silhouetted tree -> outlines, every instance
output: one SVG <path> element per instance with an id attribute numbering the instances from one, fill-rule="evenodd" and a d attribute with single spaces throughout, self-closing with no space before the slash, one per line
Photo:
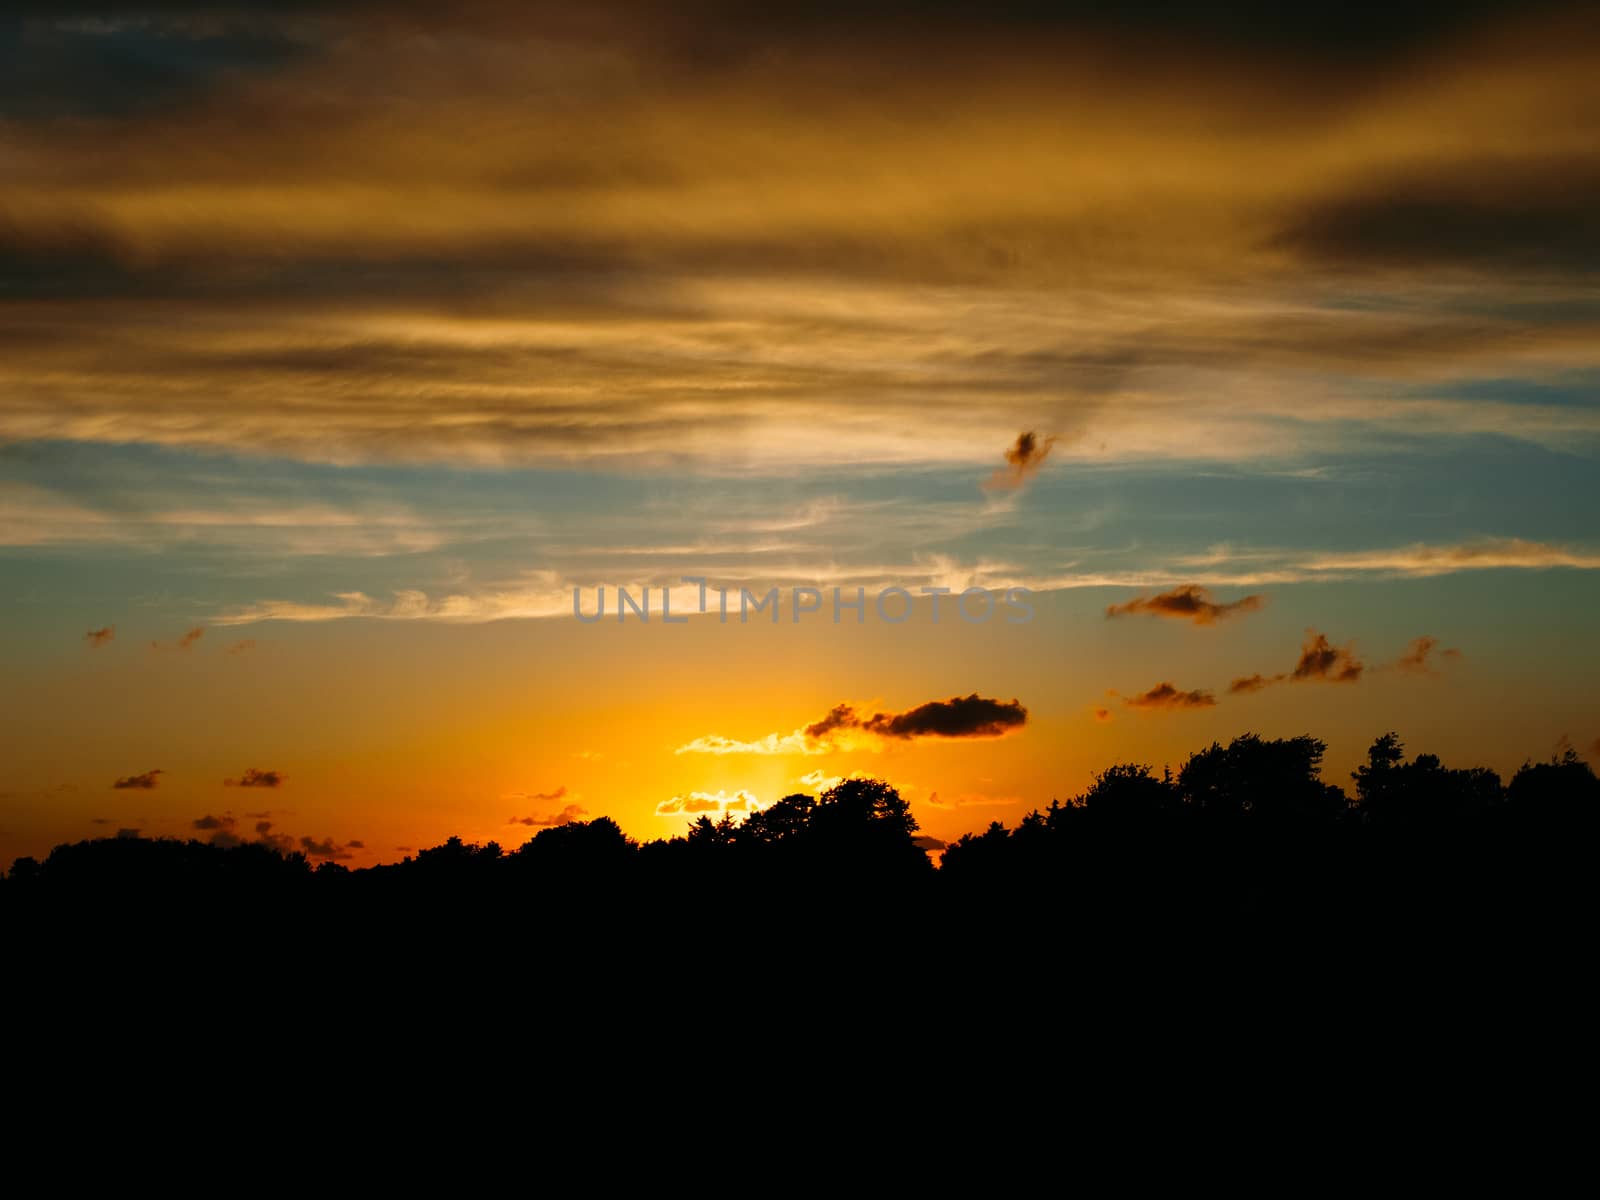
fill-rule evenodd
<path id="1" fill-rule="evenodd" d="M 1422 753 L 1411 764 L 1404 763 L 1404 747 L 1397 735 L 1391 731 L 1375 740 L 1368 753 L 1368 761 L 1351 774 L 1357 789 L 1357 808 L 1363 819 L 1374 824 L 1414 827 L 1428 826 L 1437 828 L 1471 813 L 1485 811 L 1500 801 L 1503 790 L 1497 773 L 1482 767 L 1462 770 L 1444 768 L 1437 756 Z"/>
<path id="2" fill-rule="evenodd" d="M 1344 813 L 1349 805 L 1341 789 L 1323 783 L 1318 773 L 1327 744 L 1309 735 L 1267 741 L 1252 733 L 1235 738 L 1226 748 L 1217 743 L 1191 756 L 1179 772 L 1177 787 L 1185 804 L 1209 816 L 1226 818 L 1245 817 L 1265 821 L 1312 821 L 1333 819 Z"/>
<path id="3" fill-rule="evenodd" d="M 1148 765 L 1130 763 L 1111 766 L 1095 777 L 1091 786 L 1077 801 L 1078 805 L 1097 819 L 1137 823 L 1146 823 L 1171 814 L 1178 808 L 1179 795 L 1169 781 L 1155 776 Z"/>
<path id="4" fill-rule="evenodd" d="M 765 809 L 750 813 L 738 828 L 737 836 L 742 841 L 765 843 L 778 843 L 794 840 L 804 834 L 816 809 L 816 802 L 810 795 L 792 794 L 784 797 Z"/>

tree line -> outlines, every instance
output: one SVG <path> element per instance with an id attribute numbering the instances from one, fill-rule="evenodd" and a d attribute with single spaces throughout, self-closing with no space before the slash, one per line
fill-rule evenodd
<path id="1" fill-rule="evenodd" d="M 1174 773 L 1131 762 L 1108 767 L 1080 794 L 1029 813 L 1013 828 L 997 821 L 946 846 L 936 871 L 908 802 L 884 780 L 846 779 L 818 796 L 793 794 L 741 819 L 699 817 L 682 836 L 640 843 L 605 816 L 546 828 L 515 850 L 453 838 L 396 863 L 353 870 L 262 844 L 218 846 L 196 840 L 108 838 L 57 846 L 45 859 L 18 858 L 0 886 L 0 910 L 48 915 L 53 905 L 217 902 L 426 907 L 431 912 L 473 901 L 513 904 L 543 901 L 636 912 L 654 896 L 726 919 L 786 902 L 812 915 L 864 894 L 961 913 L 1005 903 L 1017 913 L 1070 911 L 1076 920 L 1103 925 L 1280 920 L 1349 920 L 1416 911 L 1448 895 L 1453 911 L 1490 919 L 1573 885 L 1581 873 L 1562 864 L 1589 851 L 1600 801 L 1600 779 L 1571 749 L 1549 761 L 1524 764 L 1506 784 L 1488 768 L 1450 769 L 1429 753 L 1408 759 L 1396 734 L 1377 737 L 1353 778 L 1353 794 L 1320 778 L 1325 742 L 1310 736 L 1271 740 L 1249 734 L 1197 751 Z"/>

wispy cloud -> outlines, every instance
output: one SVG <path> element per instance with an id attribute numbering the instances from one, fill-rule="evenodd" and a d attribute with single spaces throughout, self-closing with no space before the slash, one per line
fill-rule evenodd
<path id="1" fill-rule="evenodd" d="M 1379 571 L 1411 576 L 1429 576 L 1479 569 L 1537 569 L 1559 567 L 1590 569 L 1600 568 L 1600 553 L 1540 542 L 1512 538 L 1486 540 L 1450 545 L 1416 543 L 1394 549 L 1317 554 L 1303 560 L 1302 565 L 1308 570 L 1316 572 L 1359 571 Z"/>
<path id="2" fill-rule="evenodd" d="M 86 632 L 83 637 L 90 648 L 98 648 L 111 642 L 115 637 L 115 625 Z"/>
<path id="3" fill-rule="evenodd" d="M 1438 639 L 1428 635 L 1422 635 L 1412 640 L 1393 665 L 1396 669 L 1417 674 L 1436 674 L 1434 663 L 1436 650 L 1439 659 L 1460 659 L 1461 651 L 1457 648 L 1440 648 Z"/>

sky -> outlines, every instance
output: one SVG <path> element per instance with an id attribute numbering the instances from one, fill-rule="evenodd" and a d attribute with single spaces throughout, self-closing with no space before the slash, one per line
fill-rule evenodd
<path id="1" fill-rule="evenodd" d="M 353 866 L 391 861 L 452 835 L 514 847 L 552 823 L 608 815 L 641 840 L 864 774 L 900 787 L 926 835 L 945 840 L 1077 794 L 1113 762 L 1168 764 L 1243 732 L 1326 740 L 1325 779 L 1343 785 L 1376 736 L 1504 774 L 1569 747 L 1600 763 L 1600 472 L 1600 20 L 1591 6 L 1246 4 L 484 4 L 10 4 L 0 32 L 0 862 L 89 836 L 140 835 L 262 841 Z M 618 588 L 652 609 L 617 620 Z M 740 593 L 779 601 L 740 620 Z"/>

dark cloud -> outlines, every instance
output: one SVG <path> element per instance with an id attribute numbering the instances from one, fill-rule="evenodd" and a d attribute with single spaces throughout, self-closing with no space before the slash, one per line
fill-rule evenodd
<path id="1" fill-rule="evenodd" d="M 240 71 L 265 70 L 289 61 L 301 49 L 281 23 L 282 11 L 247 5 L 209 14 L 195 5 L 192 20 L 183 19 L 182 7 L 168 4 L 137 6 L 111 4 L 86 7 L 62 5 L 29 21 L 0 20 L 0 116 L 34 120 L 127 117 L 201 98 L 208 90 L 234 79 Z"/>
<path id="2" fill-rule="evenodd" d="M 1600 173 L 1592 158 L 1540 158 L 1537 154 L 1430 166 L 1373 181 L 1368 187 L 1313 204 L 1281 234 L 1282 243 L 1309 257 L 1339 265 L 1370 264 L 1399 267 L 1454 266 L 1503 269 L 1528 268 L 1587 273 L 1600 265 Z"/>
<path id="3" fill-rule="evenodd" d="M 563 825 L 580 819 L 587 815 L 587 810 L 576 804 L 569 804 L 557 813 L 540 816 L 512 817 L 507 823 L 529 826 L 548 827 Z M 564 794 L 564 787 L 556 795 Z"/>
<path id="4" fill-rule="evenodd" d="M 1198 625 L 1207 625 L 1236 614 L 1257 611 L 1265 601 L 1261 594 L 1248 595 L 1234 601 L 1223 603 L 1213 602 L 1207 589 L 1196 585 L 1184 585 L 1149 597 L 1138 597 L 1123 604 L 1109 605 L 1105 613 L 1108 618 L 1139 614 L 1188 620 Z"/>
<path id="5" fill-rule="evenodd" d="M 1034 431 L 1023 431 L 1004 453 L 1006 466 L 998 469 L 982 484 L 986 490 L 1013 490 L 1019 488 L 1040 469 L 1057 439 L 1052 435 L 1041 439 Z"/>
<path id="6" fill-rule="evenodd" d="M 1355 682 L 1361 675 L 1365 666 L 1355 656 L 1352 647 L 1335 648 L 1326 636 L 1308 628 L 1300 658 L 1290 675 L 1292 681 L 1322 680 L 1332 682 Z"/>
<path id="7" fill-rule="evenodd" d="M 353 856 L 346 847 L 340 846 L 331 839 L 317 840 L 309 836 L 301 836 L 298 844 L 308 858 L 334 861 L 351 859 Z"/>
<path id="8" fill-rule="evenodd" d="M 363 840 L 352 839 L 346 843 L 347 848 L 352 849 L 365 849 L 365 844 Z"/>
<path id="9" fill-rule="evenodd" d="M 84 639 L 91 648 L 96 648 L 104 645 L 115 639 L 115 625 L 89 631 L 84 634 Z"/>
<path id="10" fill-rule="evenodd" d="M 823 739 L 836 730 L 846 728 L 858 728 L 861 723 L 852 704 L 838 704 L 824 718 L 804 728 L 805 737 L 816 740 Z"/>
<path id="11" fill-rule="evenodd" d="M 535 792 L 531 793 L 523 792 L 510 793 L 504 798 L 529 800 L 536 802 L 546 802 L 561 799 L 567 794 L 567 788 L 563 785 L 550 792 Z"/>
<path id="12" fill-rule="evenodd" d="M 238 829 L 238 820 L 231 812 L 219 815 L 208 814 L 191 822 L 196 831 L 210 832 L 209 844 L 224 848 L 232 848 L 246 844 L 248 840 Z M 273 832 L 274 827 L 271 820 L 256 820 L 253 826 L 254 843 L 287 854 L 296 849 L 296 840 L 290 836 Z"/>
<path id="13" fill-rule="evenodd" d="M 228 778 L 223 781 L 225 786 L 277 788 L 281 785 L 285 777 L 282 773 L 276 770 L 260 770 L 253 767 L 247 769 L 239 778 Z"/>
<path id="14" fill-rule="evenodd" d="M 233 643 L 228 646 L 226 652 L 232 655 L 237 655 L 249 652 L 255 648 L 256 644 L 255 640 L 246 638 Z"/>
<path id="15" fill-rule="evenodd" d="M 1461 651 L 1455 648 L 1439 648 L 1439 640 L 1426 634 L 1414 639 L 1393 665 L 1399 670 L 1420 674 L 1431 674 L 1434 670 L 1432 658 L 1436 649 L 1440 658 L 1459 659 Z"/>
<path id="16" fill-rule="evenodd" d="M 1103 707 L 1096 707 L 1094 710 L 1094 717 L 1096 721 L 1103 722 L 1108 722 L 1113 720 L 1113 714 L 1110 709 Z"/>
<path id="17" fill-rule="evenodd" d="M 1234 678 L 1229 686 L 1229 694 L 1248 694 L 1285 682 L 1325 681 L 1339 683 L 1357 682 L 1366 667 L 1355 655 L 1353 646 L 1334 647 L 1326 636 L 1308 628 L 1298 661 L 1292 671 L 1268 676 L 1258 673 Z M 1408 656 L 1420 654 L 1418 662 L 1424 662 L 1436 641 L 1424 636 L 1413 641 Z"/>
<path id="18" fill-rule="evenodd" d="M 822 719 L 787 734 L 772 733 L 754 741 L 743 741 L 718 735 L 703 736 L 677 748 L 674 753 L 753 754 L 822 754 L 835 747 L 836 735 L 857 732 L 874 737 L 907 740 L 929 737 L 944 738 L 997 738 L 1025 725 L 1029 713 L 1017 700 L 1002 701 L 973 694 L 928 702 L 904 712 L 863 714 L 850 703 L 837 704 Z"/>
<path id="19" fill-rule="evenodd" d="M 946 848 L 947 842 L 930 835 L 915 835 L 912 840 L 920 848 L 926 851 L 937 851 Z"/>
<path id="20" fill-rule="evenodd" d="M 1185 709 L 1209 707 L 1216 705 L 1215 697 L 1211 693 L 1200 690 L 1182 691 L 1169 682 L 1163 681 L 1145 693 L 1137 696 L 1124 698 L 1124 705 L 1140 709 Z"/>
<path id="21" fill-rule="evenodd" d="M 112 785 L 112 789 L 152 789 L 158 786 L 158 781 L 157 777 L 165 773 L 162 769 L 152 769 L 141 774 L 117 779 Z"/>
<path id="22" fill-rule="evenodd" d="M 115 836 L 119 839 L 129 839 L 138 838 L 141 833 L 141 829 L 137 827 L 119 827 L 116 832 Z"/>
<path id="23" fill-rule="evenodd" d="M 983 738 L 998 737 L 1023 726 L 1027 720 L 1027 710 L 1016 700 L 1005 702 L 975 694 L 929 702 L 899 714 L 878 713 L 858 723 L 861 729 L 885 737 L 900 739 L 928 737 L 953 738 Z"/>
<path id="24" fill-rule="evenodd" d="M 194 627 L 187 631 L 177 639 L 176 645 L 178 649 L 185 650 L 190 648 L 204 636 L 205 631 L 203 627 Z"/>

